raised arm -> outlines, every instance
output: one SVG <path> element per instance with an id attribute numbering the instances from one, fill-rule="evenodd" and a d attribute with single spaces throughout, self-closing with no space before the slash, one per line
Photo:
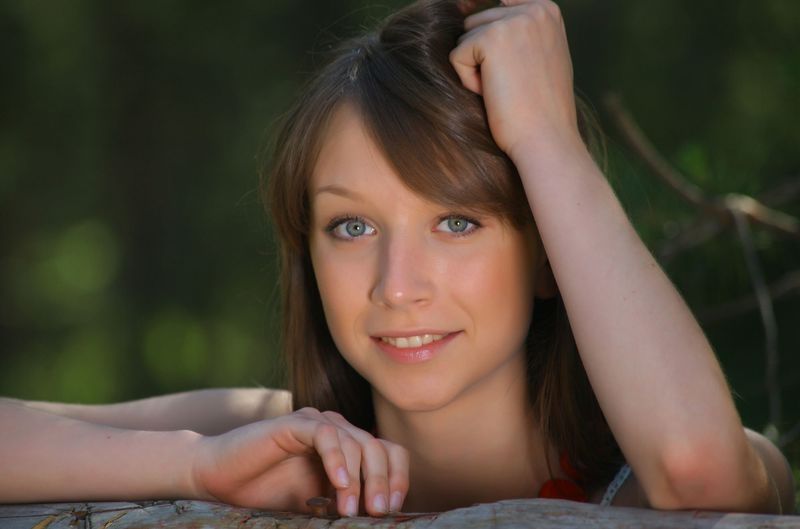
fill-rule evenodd
<path id="1" fill-rule="evenodd" d="M 636 475 L 650 505 L 660 508 L 701 508 L 725 510 L 779 512 L 793 493 L 785 459 L 773 445 L 759 435 L 746 436 L 723 374 L 707 339 L 683 300 L 635 232 L 609 184 L 583 145 L 577 128 L 570 59 L 563 23 L 557 6 L 548 0 L 505 0 L 506 7 L 490 9 L 466 19 L 467 34 L 450 58 L 466 87 L 483 95 L 492 132 L 499 146 L 509 155 L 519 172 L 569 317 L 584 367 L 614 435 Z"/>
<path id="2" fill-rule="evenodd" d="M 261 388 L 233 388 L 229 389 L 206 389 L 166 395 L 114 404 L 95 405 L 70 404 L 49 402 L 0 399 L 0 403 L 4 402 L 97 424 L 126 429 L 162 431 L 186 429 L 206 435 L 219 434 L 249 423 L 291 413 L 291 394 L 285 390 Z"/>

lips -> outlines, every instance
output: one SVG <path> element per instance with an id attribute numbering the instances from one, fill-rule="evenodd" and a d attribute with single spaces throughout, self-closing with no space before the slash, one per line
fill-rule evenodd
<path id="1" fill-rule="evenodd" d="M 426 330 L 398 333 L 383 333 L 377 336 L 373 336 L 373 340 L 381 351 L 391 359 L 399 363 L 410 364 L 424 362 L 433 358 L 461 332 L 431 331 Z"/>

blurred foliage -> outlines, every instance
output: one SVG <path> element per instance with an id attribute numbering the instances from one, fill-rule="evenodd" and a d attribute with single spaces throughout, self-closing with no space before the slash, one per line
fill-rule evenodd
<path id="1" fill-rule="evenodd" d="M 235 3 L 75 0 L 71 2 L 0 2 L 0 337 L 0 393 L 22 398 L 104 402 L 205 386 L 281 385 L 283 371 L 276 349 L 275 251 L 257 193 L 257 158 L 276 120 L 333 42 L 357 32 L 403 2 L 385 0 L 376 8 L 355 0 L 333 2 L 245 1 Z M 609 135 L 610 177 L 642 236 L 652 249 L 681 230 L 697 214 L 652 176 L 622 145 L 600 107 L 604 93 L 618 92 L 662 153 L 696 184 L 710 193 L 761 193 L 792 177 L 800 178 L 800 4 L 783 0 L 718 2 L 709 0 L 647 0 L 608 2 L 562 0 L 578 88 L 595 105 Z M 724 365 L 746 424 L 759 431 L 767 425 L 763 333 L 757 311 L 704 327 Z M 693 310 L 715 306 L 752 292 L 740 246 L 731 231 L 664 264 Z M 774 303 L 779 325 L 784 431 L 800 420 L 800 297 L 793 295 Z M 755 227 L 756 242 L 767 277 L 773 281 L 799 266 L 800 248 L 796 242 Z M 800 442 L 783 448 L 800 469 Z M 796 199 L 781 209 L 800 217 L 800 205 Z"/>

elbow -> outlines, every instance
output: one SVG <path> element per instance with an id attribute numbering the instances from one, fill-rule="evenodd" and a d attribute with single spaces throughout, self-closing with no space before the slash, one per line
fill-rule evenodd
<path id="1" fill-rule="evenodd" d="M 730 446 L 711 446 L 707 444 L 702 449 L 684 446 L 673 450 L 665 456 L 661 464 L 663 480 L 661 486 L 647 497 L 652 507 L 665 510 L 688 510 L 692 509 L 721 511 L 752 512 L 761 510 L 753 496 L 757 483 L 765 478 L 758 473 L 758 469 L 764 470 L 754 459 L 758 457 L 744 446 L 744 450 L 737 450 Z"/>
<path id="2" fill-rule="evenodd" d="M 709 476 L 715 475 L 714 462 L 697 451 L 683 448 L 666 454 L 661 464 L 662 480 L 661 486 L 648 495 L 649 502 L 655 509 L 670 510 L 678 510 L 708 508 L 710 496 L 714 493 L 712 480 Z"/>

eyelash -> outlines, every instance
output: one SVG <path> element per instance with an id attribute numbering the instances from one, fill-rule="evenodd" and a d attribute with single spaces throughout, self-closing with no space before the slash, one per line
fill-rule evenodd
<path id="1" fill-rule="evenodd" d="M 448 220 L 455 219 L 459 219 L 467 221 L 472 226 L 461 232 L 451 232 L 454 236 L 459 237 L 463 237 L 471 234 L 481 228 L 482 224 L 474 218 L 468 216 L 457 214 L 449 214 L 439 219 L 439 224 Z"/>
<path id="2" fill-rule="evenodd" d="M 346 241 L 352 241 L 362 237 L 343 237 L 335 234 L 334 232 L 338 227 L 347 222 L 353 221 L 357 221 L 371 227 L 367 221 L 363 217 L 354 215 L 344 215 L 333 219 L 325 226 L 324 231 L 336 239 Z M 437 226 L 443 222 L 453 219 L 459 219 L 467 221 L 472 226 L 461 232 L 448 232 L 457 237 L 461 237 L 468 236 L 482 227 L 482 224 L 477 220 L 468 216 L 457 214 L 450 214 L 439 217 Z"/>
<path id="3" fill-rule="evenodd" d="M 333 219 L 328 223 L 324 230 L 327 233 L 339 240 L 346 241 L 352 241 L 361 237 L 343 237 L 334 233 L 337 228 L 347 222 L 353 221 L 357 221 L 369 226 L 370 226 L 363 217 L 350 215 L 343 216 L 340 216 Z"/>

